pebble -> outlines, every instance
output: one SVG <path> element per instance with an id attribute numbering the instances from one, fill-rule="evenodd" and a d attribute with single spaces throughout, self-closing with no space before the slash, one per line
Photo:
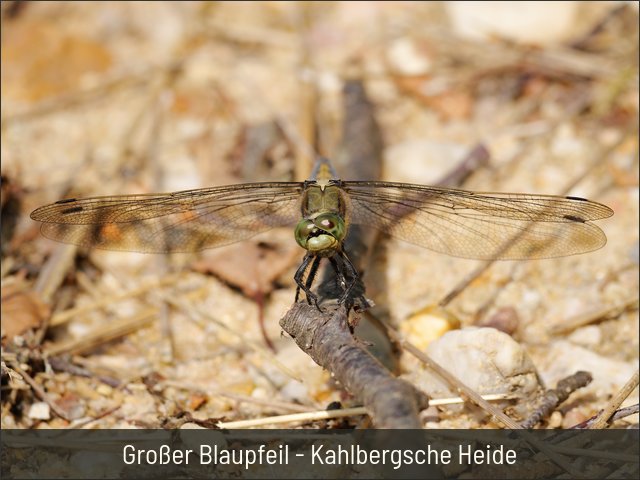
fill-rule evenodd
<path id="1" fill-rule="evenodd" d="M 488 318 L 482 320 L 478 326 L 485 327 L 491 327 L 510 335 L 511 335 L 516 331 L 520 321 L 517 310 L 513 307 L 509 306 L 510 307 L 503 307 L 499 309 L 492 315 Z"/>
<path id="2" fill-rule="evenodd" d="M 28 413 L 28 417 L 32 419 L 39 420 L 49 420 L 51 417 L 50 412 L 50 408 L 48 404 L 44 402 L 34 402 L 29 408 Z"/>
<path id="3" fill-rule="evenodd" d="M 539 2 L 533 1 L 503 2 L 491 1 L 485 2 L 463 1 L 449 1 L 445 4 L 455 32 L 464 37 L 476 40 L 489 40 L 498 36 L 521 42 L 534 42 L 538 44 L 553 44 L 566 39 L 571 34 L 579 4 L 575 2 Z"/>
<path id="4" fill-rule="evenodd" d="M 505 393 L 518 395 L 524 398 L 534 398 L 541 389 L 535 367 L 523 347 L 508 335 L 493 328 L 468 327 L 464 329 L 447 332 L 440 338 L 434 341 L 427 347 L 426 352 L 438 363 L 469 387 L 480 393 Z M 456 396 L 459 394 L 451 387 L 425 368 L 409 373 L 410 380 L 429 395 L 435 398 Z M 531 406 L 523 402 L 512 409 L 519 415 L 525 417 L 529 412 Z"/>
<path id="5" fill-rule="evenodd" d="M 400 328 L 401 332 L 406 336 L 408 340 L 419 348 L 424 349 L 432 342 L 451 330 L 459 327 L 460 321 L 454 316 L 447 311 L 437 306 L 430 306 L 413 314 L 401 323 Z"/>
<path id="6" fill-rule="evenodd" d="M 548 427 L 554 429 L 552 428 L 557 428 L 561 426 L 563 420 L 563 416 L 560 411 L 555 411 L 553 412 L 552 412 L 548 420 Z"/>
<path id="7" fill-rule="evenodd" d="M 602 336 L 601 332 L 600 327 L 594 325 L 590 325 L 578 329 L 573 332 L 569 335 L 568 340 L 572 343 L 588 347 L 593 347 L 598 345 L 602 340 Z"/>
<path id="8" fill-rule="evenodd" d="M 405 75 L 415 76 L 427 74 L 431 68 L 431 61 L 428 56 L 417 48 L 413 41 L 407 38 L 401 38 L 392 42 L 387 52 L 387 58 L 391 68 L 394 72 Z"/>
<path id="9" fill-rule="evenodd" d="M 389 174 L 384 177 L 394 181 L 423 184 L 434 184 L 451 171 L 452 167 L 461 161 L 468 152 L 469 147 L 463 144 L 424 139 L 414 139 L 401 142 L 387 148 L 384 153 L 384 168 Z"/>
<path id="10" fill-rule="evenodd" d="M 605 357 L 583 347 L 566 340 L 558 340 L 549 346 L 544 355 L 538 359 L 538 367 L 544 382 L 548 385 L 554 385 L 563 378 L 580 370 L 591 372 L 593 380 L 590 384 L 575 393 L 586 396 L 590 394 L 598 397 L 609 394 L 618 390 L 629 380 L 637 368 L 637 361 L 626 362 Z M 637 392 L 631 397 L 637 400 L 638 396 Z"/>

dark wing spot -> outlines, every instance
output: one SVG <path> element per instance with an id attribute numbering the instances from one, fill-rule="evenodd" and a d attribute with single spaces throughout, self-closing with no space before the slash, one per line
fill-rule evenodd
<path id="1" fill-rule="evenodd" d="M 62 204 L 69 203 L 77 201 L 77 199 L 75 198 L 69 198 L 71 199 L 66 199 L 60 200 L 55 202 L 55 204 Z"/>
<path id="2" fill-rule="evenodd" d="M 589 201 L 586 199 L 581 197 L 569 196 L 564 197 L 571 200 L 582 201 Z"/>
<path id="3" fill-rule="evenodd" d="M 83 211 L 83 207 L 79 206 L 75 206 L 75 207 L 68 208 L 61 211 L 60 213 L 64 215 L 68 214 L 75 213 Z"/>
<path id="4" fill-rule="evenodd" d="M 586 223 L 586 221 L 582 218 L 572 215 L 564 215 L 563 217 L 568 220 L 581 223 Z"/>

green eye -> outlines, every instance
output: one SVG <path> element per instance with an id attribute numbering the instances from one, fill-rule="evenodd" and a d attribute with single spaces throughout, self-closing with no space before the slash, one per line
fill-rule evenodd
<path id="1" fill-rule="evenodd" d="M 344 222 L 341 217 L 333 213 L 324 213 L 312 219 L 303 219 L 297 225 L 295 231 L 295 239 L 300 246 L 311 252 L 328 255 L 336 249 L 345 236 L 346 232 Z"/>
<path id="2" fill-rule="evenodd" d="M 295 238 L 297 243 L 302 247 L 306 249 L 307 247 L 307 242 L 312 232 L 318 228 L 316 226 L 311 220 L 305 219 L 299 222 L 296 227 L 295 232 Z"/>
<path id="3" fill-rule="evenodd" d="M 313 222 L 317 227 L 333 236 L 339 242 L 344 239 L 346 232 L 344 221 L 340 216 L 334 213 L 323 213 L 314 218 Z"/>

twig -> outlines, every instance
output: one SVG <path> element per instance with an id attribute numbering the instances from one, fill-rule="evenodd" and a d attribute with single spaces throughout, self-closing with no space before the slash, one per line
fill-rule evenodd
<path id="1" fill-rule="evenodd" d="M 348 417 L 369 414 L 368 410 L 364 407 L 356 407 L 352 408 L 317 411 L 295 414 L 275 416 L 256 419 L 245 420 L 229 422 L 219 422 L 216 427 L 223 429 L 234 429 L 251 428 L 261 426 L 297 422 L 310 422 L 314 421 Z M 430 406 L 442 405 L 446 405 L 458 403 L 464 403 L 465 399 L 459 398 L 452 398 L 434 399 L 430 401 Z M 509 397 L 503 394 L 494 394 L 483 396 L 486 400 L 491 401 L 503 400 Z"/>
<path id="2" fill-rule="evenodd" d="M 328 419 L 348 417 L 365 414 L 368 412 L 362 407 L 358 407 L 347 409 L 321 411 L 284 415 L 247 420 L 236 421 L 232 422 L 220 422 L 217 426 L 222 429 L 234 429 L 249 428 L 274 424 L 298 422 L 309 422 Z"/>
<path id="3" fill-rule="evenodd" d="M 450 187 L 462 185 L 470 175 L 477 171 L 480 167 L 484 167 L 489 164 L 490 154 L 486 147 L 483 143 L 478 143 L 471 148 L 466 155 L 453 170 L 448 173 L 441 179 L 437 182 L 437 186 Z"/>
<path id="4" fill-rule="evenodd" d="M 50 302 L 54 293 L 62 283 L 69 269 L 72 267 L 78 247 L 74 245 L 58 245 L 54 252 L 45 263 L 37 279 L 34 287 L 34 291 L 39 294 L 42 300 L 47 303 Z"/>
<path id="5" fill-rule="evenodd" d="M 280 322 L 281 326 L 316 363 L 330 371 L 334 377 L 350 392 L 360 399 L 370 412 L 377 428 L 421 428 L 421 423 L 418 417 L 418 409 L 426 407 L 427 401 L 426 396 L 408 383 L 395 377 L 363 348 L 354 338 L 348 324 L 346 307 L 342 306 L 329 313 L 322 313 L 314 306 L 299 302 L 294 305 Z"/>
<path id="6" fill-rule="evenodd" d="M 314 361 L 331 372 L 336 379 L 370 411 L 375 425 L 382 428 L 421 428 L 418 411 L 427 404 L 426 396 L 409 384 L 394 377 L 383 365 L 370 355 L 364 346 L 354 338 L 348 318 L 348 308 L 343 305 L 335 307 L 335 300 L 342 294 L 336 286 L 335 275 L 327 268 L 318 288 L 318 295 L 325 312 L 320 312 L 316 307 L 301 303 L 295 304 L 280 322 L 281 326 Z M 345 85 L 344 93 L 345 109 L 344 133 L 350 132 L 350 136 L 343 139 L 344 145 L 343 154 L 337 156 L 338 174 L 360 178 L 374 178 L 379 174 L 382 144 L 373 115 L 373 108 L 360 81 L 350 79 Z M 368 249 L 368 243 L 361 228 L 351 227 L 343 248 L 359 272 Z M 356 285 L 352 291 L 352 298 L 361 309 L 365 309 L 371 304 L 364 296 L 364 287 L 359 278 L 355 278 Z M 334 305 L 331 310 L 328 304 Z"/>
<path id="7" fill-rule="evenodd" d="M 58 357 L 49 357 L 47 360 L 53 370 L 59 372 L 66 372 L 76 376 L 88 378 L 96 378 L 103 383 L 112 387 L 116 388 L 120 386 L 122 382 L 115 378 L 102 375 L 96 374 L 85 368 L 74 364 L 66 358 Z"/>
<path id="8" fill-rule="evenodd" d="M 487 401 L 479 394 L 463 383 L 414 345 L 404 339 L 400 333 L 385 324 L 391 337 L 410 353 L 423 362 L 434 372 L 444 380 L 458 390 L 461 395 L 466 397 L 489 413 L 496 419 L 501 422 L 508 428 L 521 431 L 520 433 L 526 441 L 543 453 L 557 465 L 577 478 L 580 474 L 569 464 L 566 459 L 551 449 L 549 446 L 533 437 L 523 430 L 523 427 Z"/>
<path id="9" fill-rule="evenodd" d="M 501 411 L 482 398 L 482 396 L 474 390 L 466 385 L 436 362 L 429 356 L 407 340 L 396 330 L 385 324 L 391 337 L 401 345 L 407 351 L 425 364 L 434 372 L 454 388 L 462 395 L 485 410 L 508 428 L 515 429 L 521 429 L 521 426 Z"/>
<path id="10" fill-rule="evenodd" d="M 615 411 L 619 408 L 622 403 L 638 385 L 639 381 L 639 372 L 637 369 L 636 371 L 629 380 L 617 394 L 612 398 L 604 409 L 598 414 L 598 418 L 587 428 L 591 429 L 602 429 L 606 427 Z"/>
<path id="11" fill-rule="evenodd" d="M 158 312 L 158 308 L 146 308 L 133 316 L 106 326 L 98 328 L 86 336 L 78 339 L 73 339 L 55 344 L 45 348 L 44 353 L 47 356 L 52 356 L 59 355 L 63 353 L 76 353 L 85 351 L 94 348 L 99 345 L 126 335 L 143 327 L 154 320 Z"/>
<path id="12" fill-rule="evenodd" d="M 611 318 L 618 316 L 626 310 L 630 308 L 635 304 L 637 305 L 639 297 L 636 293 L 634 295 L 614 305 L 600 308 L 583 313 L 569 318 L 562 322 L 551 327 L 549 330 L 551 334 L 555 334 L 568 332 L 585 325 L 590 324 L 602 319 Z"/>
<path id="13" fill-rule="evenodd" d="M 546 391 L 541 400 L 539 406 L 529 418 L 522 423 L 522 427 L 528 429 L 532 428 L 540 422 L 544 418 L 550 414 L 556 407 L 567 399 L 574 391 L 587 385 L 592 381 L 591 373 L 580 371 L 572 375 L 561 380 L 557 384 L 556 389 L 550 389 Z"/>
<path id="14" fill-rule="evenodd" d="M 637 414 L 640 410 L 640 404 L 636 404 L 631 406 L 622 408 L 616 411 L 610 418 L 610 422 L 616 421 L 631 415 Z M 594 416 L 581 423 L 576 425 L 570 428 L 579 429 L 589 428 L 599 417 L 599 415 L 594 415 Z"/>
<path id="15" fill-rule="evenodd" d="M 9 366 L 22 377 L 27 384 L 32 388 L 36 396 L 49 405 L 52 411 L 61 418 L 66 421 L 70 421 L 65 411 L 60 408 L 49 396 L 40 385 L 38 385 L 36 381 L 15 362 L 10 362 Z"/>
<path id="16" fill-rule="evenodd" d="M 82 427 L 86 427 L 88 425 L 105 417 L 110 415 L 116 411 L 121 408 L 121 405 L 117 405 L 117 406 L 103 410 L 102 412 L 93 417 L 88 418 L 80 419 L 71 423 L 68 428 L 71 429 L 77 429 Z"/>

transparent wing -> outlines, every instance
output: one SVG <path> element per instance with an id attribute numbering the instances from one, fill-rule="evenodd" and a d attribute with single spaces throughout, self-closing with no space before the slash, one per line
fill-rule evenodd
<path id="1" fill-rule="evenodd" d="M 356 181 L 342 183 L 350 203 L 350 223 L 370 225 L 402 240 L 439 252 L 458 257 L 478 259 L 531 259 L 563 256 L 592 251 L 606 244 L 606 237 L 600 228 L 589 221 L 610 217 L 614 212 L 605 205 L 575 197 L 501 193 L 486 193 L 397 183 Z"/>
<path id="2" fill-rule="evenodd" d="M 173 252 L 193 252 L 239 241 L 275 227 L 295 224 L 300 218 L 299 203 L 304 184 L 289 182 L 271 182 L 233 185 L 162 194 L 111 196 L 64 200 L 36 209 L 31 215 L 32 219 L 43 222 L 42 231 L 43 235 L 54 240 L 85 246 L 114 250 L 136 251 L 152 253 Z"/>

